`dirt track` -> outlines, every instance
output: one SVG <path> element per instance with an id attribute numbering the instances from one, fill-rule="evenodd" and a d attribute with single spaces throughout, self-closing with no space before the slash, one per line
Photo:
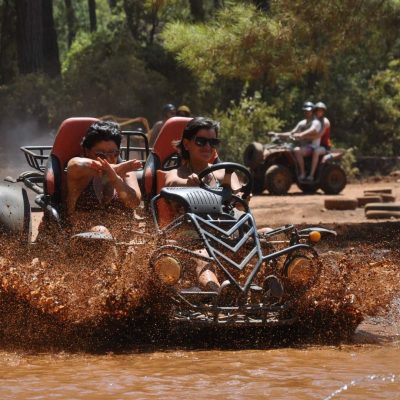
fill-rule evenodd
<path id="1" fill-rule="evenodd" d="M 385 220 L 368 220 L 365 216 L 363 207 L 355 210 L 328 210 L 324 208 L 324 200 L 328 198 L 356 198 L 362 196 L 364 190 L 368 189 L 391 188 L 394 196 L 396 196 L 396 201 L 400 201 L 400 182 L 394 179 L 390 181 L 369 182 L 365 183 L 348 184 L 345 189 L 340 195 L 334 196 L 328 196 L 320 192 L 313 195 L 305 195 L 298 189 L 294 187 L 290 194 L 285 196 L 271 196 L 266 194 L 252 198 L 250 205 L 259 227 L 289 224 L 304 224 L 308 225 L 321 224 L 335 225 L 361 223 L 381 222 Z"/>

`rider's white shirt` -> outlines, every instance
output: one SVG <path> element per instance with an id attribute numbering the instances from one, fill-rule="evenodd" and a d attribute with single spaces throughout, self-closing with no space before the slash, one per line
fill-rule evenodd
<path id="1" fill-rule="evenodd" d="M 310 143 L 314 149 L 315 148 L 321 145 L 320 144 L 320 143 L 322 135 L 324 130 L 322 125 L 320 121 L 318 119 L 314 118 L 315 119 L 309 120 L 305 119 L 300 121 L 293 130 L 292 132 L 295 133 L 302 132 L 310 128 L 313 128 L 319 134 L 318 138 L 313 139 Z"/>

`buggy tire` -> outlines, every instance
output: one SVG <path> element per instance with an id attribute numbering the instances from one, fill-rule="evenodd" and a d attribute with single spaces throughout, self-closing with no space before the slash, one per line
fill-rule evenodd
<path id="1" fill-rule="evenodd" d="M 355 210 L 357 207 L 358 203 L 356 199 L 342 198 L 340 199 L 326 199 L 324 203 L 326 209 L 331 210 Z"/>
<path id="2" fill-rule="evenodd" d="M 375 194 L 379 193 L 392 194 L 392 189 L 390 188 L 378 188 L 376 189 L 365 189 L 364 191 L 364 195 L 367 195 L 372 193 Z"/>
<path id="3" fill-rule="evenodd" d="M 396 202 L 398 203 L 371 203 L 366 205 L 365 208 L 366 211 L 373 210 L 375 211 L 400 212 L 400 203 Z"/>
<path id="4" fill-rule="evenodd" d="M 311 182 L 309 183 L 298 182 L 297 185 L 302 192 L 306 194 L 312 194 L 316 193 L 319 188 L 319 185 L 320 184 Z"/>
<path id="5" fill-rule="evenodd" d="M 384 203 L 395 202 L 396 198 L 394 195 L 380 192 L 375 192 L 377 193 L 371 192 L 367 192 L 364 196 L 368 197 L 372 197 L 377 196 L 381 197 L 381 198 Z"/>
<path id="6" fill-rule="evenodd" d="M 339 194 L 345 187 L 347 183 L 347 179 L 346 174 L 342 167 L 338 164 L 328 163 L 323 168 L 321 172 L 320 185 L 321 189 L 327 194 Z"/>
<path id="7" fill-rule="evenodd" d="M 252 169 L 254 169 L 262 163 L 264 159 L 264 148 L 262 144 L 258 142 L 253 142 L 247 146 L 245 150 L 243 155 L 244 165 Z"/>
<path id="8" fill-rule="evenodd" d="M 379 195 L 384 203 L 388 203 L 395 202 L 396 198 L 394 195 L 383 193 L 379 193 Z"/>
<path id="9" fill-rule="evenodd" d="M 381 219 L 396 218 L 396 219 L 400 218 L 400 211 L 393 211 L 373 210 L 366 210 L 365 214 L 367 219 Z"/>
<path id="10" fill-rule="evenodd" d="M 382 202 L 382 197 L 377 195 L 365 196 L 357 197 L 358 207 L 363 207 L 367 204 L 372 203 Z"/>
<path id="11" fill-rule="evenodd" d="M 277 164 L 269 167 L 265 174 L 265 186 L 269 193 L 273 195 L 282 195 L 287 194 L 288 191 L 293 182 L 292 174 L 288 168 L 283 165 Z"/>
<path id="12" fill-rule="evenodd" d="M 252 191 L 253 195 L 261 195 L 263 192 L 265 188 L 264 185 L 264 176 L 253 176 L 253 184 Z"/>

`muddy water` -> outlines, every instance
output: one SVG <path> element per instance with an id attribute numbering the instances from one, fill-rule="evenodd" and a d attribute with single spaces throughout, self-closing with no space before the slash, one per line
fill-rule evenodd
<path id="1" fill-rule="evenodd" d="M 207 399 L 211 398 L 244 399 L 268 398 L 279 399 L 398 399 L 400 390 L 400 349 L 396 343 L 384 346 L 355 346 L 289 349 L 234 351 L 183 351 L 95 355 L 42 354 L 32 355 L 9 353 L 0 353 L 0 399 L 47 399 L 51 398 L 72 399 L 140 399 L 163 398 L 167 399 L 186 398 Z"/>
<path id="2" fill-rule="evenodd" d="M 364 321 L 349 340 L 326 339 L 322 345 L 313 334 L 307 335 L 308 326 L 304 325 L 296 335 L 288 334 L 288 341 L 282 340 L 279 333 L 274 339 L 251 343 L 228 345 L 230 340 L 222 331 L 223 344 L 210 344 L 207 336 L 201 338 L 195 333 L 183 339 L 178 334 L 167 342 L 160 340 L 160 336 L 146 339 L 143 344 L 133 340 L 127 340 L 127 347 L 119 346 L 119 351 L 94 350 L 83 342 L 78 350 L 73 350 L 73 344 L 68 342 L 58 345 L 54 338 L 58 333 L 50 332 L 50 342 L 31 346 L 20 342 L 29 338 L 13 339 L 12 334 L 21 334 L 28 322 L 19 318 L 9 319 L 16 326 L 5 331 L 11 344 L 2 338 L 2 349 L 0 353 L 0 399 L 151 399 L 155 398 L 170 399 L 265 399 L 400 399 L 400 304 L 396 297 L 388 295 L 395 287 L 390 283 L 389 260 L 386 250 L 369 251 L 373 261 L 369 260 L 367 273 L 357 262 L 358 256 L 350 256 L 354 250 L 334 256 L 325 255 L 326 263 L 331 259 L 351 259 L 349 266 L 354 276 L 349 272 L 345 273 L 349 290 L 357 295 L 360 309 L 365 315 Z M 41 320 L 34 315 L 30 324 L 38 324 L 37 329 L 43 328 Z M 369 279 L 375 282 L 371 285 L 365 282 Z M 328 279 L 334 280 L 340 275 L 335 275 Z M 17 306 L 8 312 L 17 312 Z M 379 275 L 384 275 L 384 279 L 378 280 Z M 318 328 L 324 330 L 323 322 Z M 118 335 L 118 330 L 114 330 L 113 335 Z M 333 288 L 332 281 L 328 288 Z M 65 335 L 61 330 L 59 336 Z"/>

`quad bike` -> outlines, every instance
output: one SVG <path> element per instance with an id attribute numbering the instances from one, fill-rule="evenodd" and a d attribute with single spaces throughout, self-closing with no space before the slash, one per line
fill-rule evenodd
<path id="1" fill-rule="evenodd" d="M 299 180 L 299 168 L 293 150 L 297 141 L 291 135 L 285 134 L 269 133 L 272 139 L 270 144 L 263 145 L 257 142 L 254 142 L 248 145 L 244 153 L 244 163 L 250 170 L 254 180 L 253 193 L 260 194 L 265 190 L 274 195 L 283 195 L 287 193 L 294 182 L 305 193 L 314 193 L 320 188 L 327 194 L 337 194 L 341 192 L 346 185 L 347 181 L 345 172 L 340 165 L 340 160 L 343 155 L 343 151 L 333 150 L 320 157 L 314 180 L 310 182 Z M 310 171 L 311 161 L 311 156 L 304 158 L 306 171 Z"/>
<path id="2" fill-rule="evenodd" d="M 320 265 L 314 245 L 325 235 L 336 235 L 334 231 L 318 227 L 298 229 L 291 224 L 261 233 L 257 230 L 254 218 L 245 199 L 252 191 L 252 176 L 243 165 L 232 163 L 220 163 L 216 154 L 213 160 L 215 164 L 200 173 L 201 187 L 169 188 L 164 186 L 165 172 L 179 164 L 180 160 L 173 145 L 174 141 L 179 140 L 189 118 L 178 117 L 169 119 L 162 129 L 152 151 L 148 155 L 141 179 L 141 189 L 154 223 L 147 222 L 145 234 L 139 232 L 135 245 L 149 248 L 145 235 L 151 236 L 157 243 L 156 249 L 148 256 L 154 282 L 171 300 L 171 322 L 195 325 L 254 325 L 269 326 L 291 324 L 297 319 L 292 307 L 304 291 L 317 280 L 320 272 Z M 87 129 L 95 120 L 90 118 L 75 118 L 63 121 L 52 148 L 22 147 L 30 165 L 37 170 L 23 173 L 17 180 L 36 193 L 36 207 L 30 206 L 26 190 L 8 178 L 8 185 L 0 186 L 0 230 L 19 235 L 25 243 L 30 241 L 31 211 L 39 208 L 43 213 L 45 223 L 56 224 L 61 231 L 63 227 L 62 201 L 65 179 L 65 166 L 70 158 L 80 154 L 79 144 Z M 241 183 L 240 195 L 234 194 L 229 187 L 212 188 L 206 184 L 204 178 L 220 168 L 230 173 L 235 173 Z M 74 235 L 73 239 L 91 244 L 95 242 L 119 247 L 129 245 L 101 232 L 83 232 Z M 218 291 L 200 288 L 196 268 L 199 262 L 213 269 L 220 284 Z M 126 219 L 127 230 L 133 231 L 133 220 Z M 179 213 L 171 212 L 171 202 Z M 126 159 L 129 154 L 124 148 Z"/>

